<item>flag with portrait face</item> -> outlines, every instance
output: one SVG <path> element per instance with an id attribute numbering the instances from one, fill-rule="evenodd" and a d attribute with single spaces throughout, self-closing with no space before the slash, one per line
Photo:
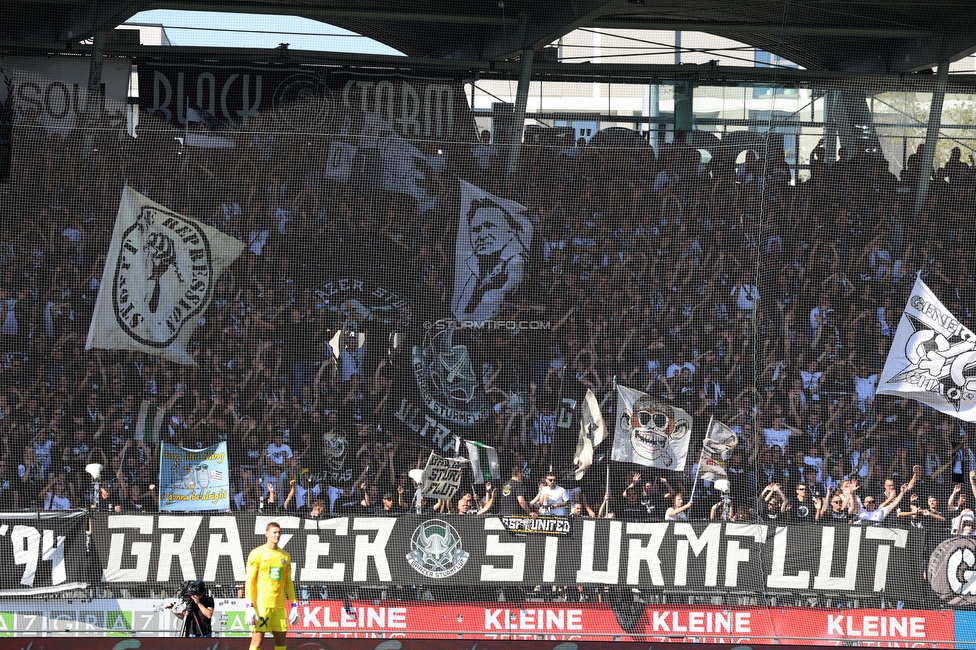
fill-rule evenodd
<path id="1" fill-rule="evenodd" d="M 524 276 L 533 235 L 533 228 L 524 207 L 515 202 L 501 198 L 463 181 L 459 181 L 461 188 L 461 205 L 457 233 L 455 267 L 455 282 L 452 300 L 452 312 L 457 320 L 483 323 L 496 315 L 506 298 L 519 287 Z"/>
<path id="2" fill-rule="evenodd" d="M 965 421 L 976 422 L 976 335 L 953 315 L 918 276 L 897 328 L 878 385 L 877 393 L 910 398 Z"/>

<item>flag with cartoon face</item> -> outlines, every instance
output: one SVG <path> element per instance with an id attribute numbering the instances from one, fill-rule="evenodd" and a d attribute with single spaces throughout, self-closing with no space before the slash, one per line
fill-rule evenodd
<path id="1" fill-rule="evenodd" d="M 611 459 L 618 462 L 630 462 L 671 471 L 683 471 L 689 447 L 692 418 L 688 413 L 681 409 L 660 401 L 642 392 L 617 384 L 618 399 L 615 431 Z"/>
<path id="2" fill-rule="evenodd" d="M 976 334 L 956 319 L 919 277 L 916 281 L 907 304 L 900 320 L 879 381 L 877 393 L 910 398 L 965 421 L 976 422 Z"/>

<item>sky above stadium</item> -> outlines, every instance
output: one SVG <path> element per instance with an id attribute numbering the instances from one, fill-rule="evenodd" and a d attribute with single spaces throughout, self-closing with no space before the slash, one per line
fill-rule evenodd
<path id="1" fill-rule="evenodd" d="M 125 22 L 132 24 L 155 24 L 163 26 L 172 44 L 179 46 L 200 46 L 274 48 L 287 42 L 292 49 L 354 53 L 398 55 L 402 53 L 372 39 L 318 21 L 292 16 L 286 16 L 164 10 L 152 10 L 138 13 Z"/>

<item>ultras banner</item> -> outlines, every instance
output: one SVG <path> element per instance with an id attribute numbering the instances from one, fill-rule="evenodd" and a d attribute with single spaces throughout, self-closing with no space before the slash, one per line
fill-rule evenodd
<path id="1" fill-rule="evenodd" d="M 796 647 L 813 642 L 822 645 L 863 645 L 897 647 L 952 647 L 952 641 L 967 632 L 952 615 L 942 611 L 908 610 L 781 608 L 646 605 L 635 628 L 629 632 L 622 630 L 610 605 L 603 603 L 524 603 L 522 607 L 503 603 L 480 604 L 457 602 L 359 600 L 311 600 L 299 602 L 299 623 L 289 627 L 290 636 L 301 638 L 301 650 L 325 650 L 312 639 L 344 639 L 330 642 L 328 648 L 407 650 L 468 649 L 457 640 L 478 641 L 478 647 L 487 650 L 545 650 L 545 642 L 574 642 L 572 646 L 558 646 L 562 650 L 599 650 L 590 642 L 645 641 L 634 650 L 665 649 L 670 642 L 728 644 L 769 644 L 775 641 Z M 135 636 L 145 643 L 180 634 L 181 621 L 165 606 L 169 601 L 142 599 L 99 599 L 91 601 L 7 601 L 0 611 L 0 636 L 85 636 L 87 649 L 98 642 L 97 636 Z M 215 598 L 214 631 L 222 648 L 245 648 L 250 629 L 244 623 L 244 600 Z M 422 644 L 412 644 L 410 639 L 426 639 Z M 192 640 L 183 640 L 179 646 L 188 647 Z M 54 638 L 43 640 L 48 650 Z M 380 646 L 381 639 L 396 639 Z M 214 638 L 206 650 L 214 650 Z"/>
<path id="2" fill-rule="evenodd" d="M 4 575 L 0 583 L 0 596 L 35 595 L 48 594 L 85 587 L 88 583 L 86 569 L 86 532 L 88 520 L 85 513 L 80 511 L 30 514 L 26 513 L 0 514 L 0 564 Z"/>
<path id="3" fill-rule="evenodd" d="M 268 111 L 275 111 L 277 129 L 349 136 L 352 126 L 344 119 L 356 114 L 376 114 L 402 138 L 476 142 L 477 136 L 461 81 L 456 79 L 436 79 L 387 74 L 373 75 L 330 67 L 193 64 L 139 60 L 138 64 L 140 109 L 162 120 L 186 125 L 188 108 L 217 128 L 231 127 Z"/>
<path id="4" fill-rule="evenodd" d="M 290 516 L 224 515 L 103 515 L 96 516 L 93 525 L 93 541 L 105 582 L 177 586 L 184 580 L 199 579 L 226 585 L 244 580 L 246 553 L 263 542 L 266 524 L 276 520 L 283 529 L 281 544 L 294 560 L 293 574 L 299 583 L 341 583 L 347 585 L 417 584 L 466 586 L 483 585 L 617 585 L 649 592 L 678 589 L 748 592 L 786 591 L 790 593 L 816 591 L 858 595 L 884 594 L 887 600 L 907 599 L 918 591 L 917 575 L 903 567 L 922 565 L 923 536 L 915 530 L 851 526 L 729 524 L 709 523 L 646 523 L 605 520 L 573 520 L 568 536 L 512 535 L 496 517 L 343 517 L 325 520 L 308 520 Z M 437 535 L 438 544 L 427 543 Z"/>

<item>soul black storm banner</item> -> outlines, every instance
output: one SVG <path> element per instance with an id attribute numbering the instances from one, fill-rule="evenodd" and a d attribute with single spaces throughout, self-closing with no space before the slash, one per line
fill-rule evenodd
<path id="1" fill-rule="evenodd" d="M 323 134 L 348 135 L 352 125 L 344 123 L 344 117 L 353 114 L 376 114 L 403 138 L 473 142 L 477 140 L 474 124 L 460 80 L 412 77 L 390 74 L 373 75 L 330 67 L 319 67 L 197 64 L 138 61 L 140 110 L 165 121 L 186 125 L 188 107 L 206 122 L 229 127 L 273 109 L 278 120 L 276 128 Z"/>
<path id="2" fill-rule="evenodd" d="M 389 584 L 488 585 L 598 584 L 640 589 L 646 593 L 677 589 L 748 592 L 786 591 L 791 593 L 813 591 L 866 596 L 883 592 L 894 601 L 918 592 L 918 575 L 903 568 L 921 565 L 922 533 L 913 530 L 850 526 L 627 522 L 610 520 L 575 520 L 568 536 L 512 535 L 498 518 L 347 517 L 324 520 L 246 515 L 104 515 L 94 519 L 93 540 L 105 583 L 177 585 L 193 578 L 227 585 L 244 580 L 246 553 L 263 542 L 266 523 L 276 520 L 283 528 L 281 544 L 292 555 L 295 579 L 301 583 Z"/>

